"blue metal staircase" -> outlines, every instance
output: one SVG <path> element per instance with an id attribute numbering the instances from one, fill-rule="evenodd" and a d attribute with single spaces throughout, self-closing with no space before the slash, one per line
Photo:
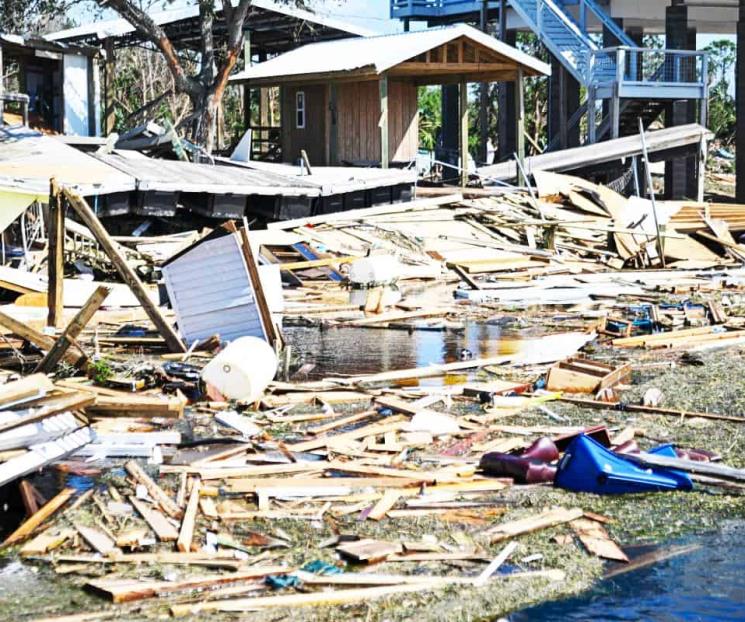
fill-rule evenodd
<path id="1" fill-rule="evenodd" d="M 587 99 L 573 119 L 576 124 L 590 109 L 594 123 L 588 124 L 590 142 L 605 134 L 618 135 L 621 114 L 631 101 L 658 102 L 685 99 L 702 100 L 701 116 L 705 119 L 708 90 L 707 61 L 705 52 L 640 48 L 618 25 L 595 0 L 508 0 L 509 5 L 529 29 L 534 32 L 549 51 L 581 85 L 587 88 Z M 450 19 L 460 14 L 465 19 L 483 4 L 478 0 L 391 0 L 391 17 L 432 20 L 441 17 Z M 620 45 L 603 49 L 595 43 L 588 30 L 590 22 L 596 27 L 600 24 L 615 37 Z M 603 99 L 611 100 L 611 115 L 597 127 L 595 123 L 596 103 Z M 577 19 L 572 14 L 570 4 L 576 7 Z M 489 2 L 490 7 L 497 6 L 497 2 Z"/>

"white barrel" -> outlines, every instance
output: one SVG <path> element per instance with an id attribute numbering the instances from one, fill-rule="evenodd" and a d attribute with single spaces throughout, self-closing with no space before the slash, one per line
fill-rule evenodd
<path id="1" fill-rule="evenodd" d="M 251 402 L 259 398 L 276 374 L 278 361 L 275 351 L 265 340 L 249 336 L 235 339 L 203 368 L 201 377 L 207 383 L 211 385 L 228 399 Z"/>

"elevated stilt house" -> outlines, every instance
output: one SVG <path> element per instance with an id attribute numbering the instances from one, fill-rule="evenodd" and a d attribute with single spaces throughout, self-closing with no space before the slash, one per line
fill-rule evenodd
<path id="1" fill-rule="evenodd" d="M 296 162 L 304 149 L 312 163 L 322 165 L 378 165 L 405 164 L 414 159 L 418 148 L 418 86 L 452 84 L 460 84 L 460 144 L 461 162 L 468 148 L 468 82 L 516 82 L 515 97 L 518 110 L 523 111 L 523 82 L 526 77 L 551 74 L 548 65 L 466 24 L 391 35 L 353 38 L 307 45 L 252 66 L 232 77 L 232 81 L 249 87 L 281 86 L 281 151 L 284 162 Z M 517 135 L 523 137 L 524 114 L 517 114 Z M 518 146 L 518 155 L 524 152 L 522 140 Z"/>

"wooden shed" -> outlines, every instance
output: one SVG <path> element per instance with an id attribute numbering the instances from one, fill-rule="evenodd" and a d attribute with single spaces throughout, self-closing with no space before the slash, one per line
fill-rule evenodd
<path id="1" fill-rule="evenodd" d="M 359 37 L 307 45 L 252 66 L 232 77 L 232 82 L 252 87 L 281 86 L 281 145 L 284 162 L 295 162 L 304 148 L 313 164 L 379 164 L 386 168 L 391 163 L 408 163 L 416 156 L 418 145 L 418 114 L 417 91 L 419 86 L 455 83 L 461 84 L 461 150 L 467 147 L 467 83 L 475 82 L 518 81 L 518 110 L 522 109 L 523 77 L 551 74 L 548 65 L 470 26 L 462 25 L 372 37 Z M 518 114 L 518 126 L 522 128 L 523 116 Z"/>

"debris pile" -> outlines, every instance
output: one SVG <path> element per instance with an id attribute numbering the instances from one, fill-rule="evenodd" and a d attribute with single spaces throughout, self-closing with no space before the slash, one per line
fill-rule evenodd
<path id="1" fill-rule="evenodd" d="M 742 426 L 745 416 L 678 409 L 663 385 L 629 400 L 638 373 L 652 367 L 699 364 L 700 351 L 743 344 L 744 247 L 735 240 L 745 226 L 745 211 L 713 205 L 648 203 L 566 176 L 538 172 L 529 191 L 506 190 L 498 197 L 445 196 L 273 223 L 261 231 L 231 221 L 213 230 L 147 238 L 111 235 L 81 195 L 53 184 L 47 238 L 39 238 L 49 278 L 4 265 L 1 286 L 17 298 L 2 309 L 4 383 L 0 387 L 0 484 L 20 490 L 27 517 L 5 533 L 4 550 L 100 599 L 89 615 L 195 616 L 205 612 L 261 612 L 271 608 L 355 604 L 397 595 L 482 594 L 497 589 L 558 593 L 572 578 L 579 555 L 636 567 L 614 536 L 614 518 L 595 511 L 600 494 L 716 490 L 721 494 L 742 494 L 745 472 L 722 464 L 732 458 L 723 447 L 704 447 L 644 430 L 652 421 Z M 411 341 L 434 334 L 438 344 L 405 367 L 383 342 L 385 357 L 366 366 L 366 348 L 395 334 Z M 34 472 L 61 472 L 66 484 L 48 494 Z M 498 339 L 467 339 L 473 329 L 498 331 Z M 170 310 L 160 304 L 154 285 L 161 277 Z M 85 264 L 96 278 L 69 278 Z M 562 556 L 545 554 L 547 541 L 561 547 Z M 309 332 L 321 341 L 304 343 Z"/>

